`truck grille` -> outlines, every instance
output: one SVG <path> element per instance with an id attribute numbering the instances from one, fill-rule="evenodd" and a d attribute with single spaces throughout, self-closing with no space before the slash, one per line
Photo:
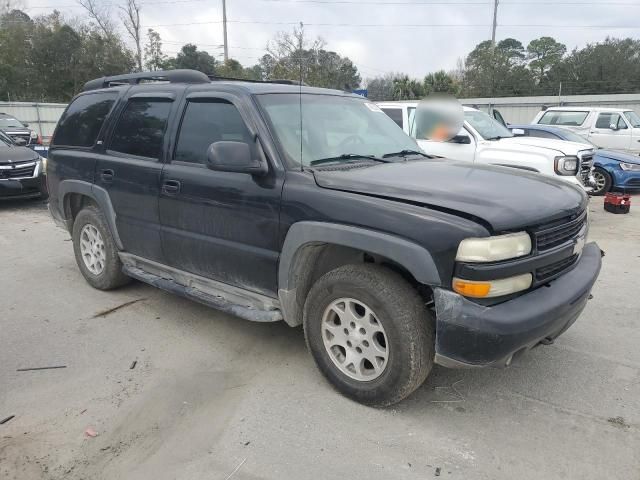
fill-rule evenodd
<path id="1" fill-rule="evenodd" d="M 578 235 L 586 223 L 587 219 L 587 211 L 585 210 L 576 216 L 568 218 L 563 221 L 556 222 L 541 227 L 534 232 L 535 244 L 538 251 L 544 251 L 567 242 Z"/>
<path id="2" fill-rule="evenodd" d="M 27 162 L 29 163 L 15 164 L 4 164 L 0 165 L 0 179 L 7 179 L 26 178 L 33 177 L 34 172 L 36 164 L 35 162 Z"/>
<path id="3" fill-rule="evenodd" d="M 541 268 L 536 269 L 535 274 L 536 282 L 542 282 L 547 281 L 552 279 L 561 273 L 566 269 L 575 263 L 578 258 L 578 253 L 571 256 Z"/>
<path id="4" fill-rule="evenodd" d="M 594 153 L 592 150 L 588 150 L 577 153 L 580 160 L 580 166 L 579 177 L 584 185 L 588 185 L 589 178 L 591 169 L 593 165 L 593 161 Z"/>

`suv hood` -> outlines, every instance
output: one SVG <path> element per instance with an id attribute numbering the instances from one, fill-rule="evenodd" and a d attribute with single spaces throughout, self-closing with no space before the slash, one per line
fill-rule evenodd
<path id="1" fill-rule="evenodd" d="M 31 149 L 24 147 L 11 146 L 11 147 L 0 147 L 0 164 L 14 163 L 24 161 L 35 160 L 39 158 L 39 155 Z"/>
<path id="2" fill-rule="evenodd" d="M 559 139 L 552 139 L 521 136 L 514 136 L 516 137 L 504 138 L 495 142 L 512 145 L 515 144 L 526 146 L 550 149 L 555 150 L 564 155 L 576 155 L 580 151 L 594 148 L 592 145 L 561 140 Z"/>
<path id="3" fill-rule="evenodd" d="M 509 231 L 542 224 L 583 211 L 589 198 L 581 189 L 566 182 L 535 173 L 518 172 L 506 167 L 471 165 L 466 162 L 458 162 L 445 159 L 432 159 L 384 164 L 367 167 L 338 170 L 315 169 L 313 172 L 317 183 L 320 187 L 415 203 L 468 218 L 476 217 L 490 225 L 494 232 Z"/>

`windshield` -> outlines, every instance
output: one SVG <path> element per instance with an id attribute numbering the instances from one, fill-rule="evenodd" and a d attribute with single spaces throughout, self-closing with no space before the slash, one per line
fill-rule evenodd
<path id="1" fill-rule="evenodd" d="M 634 111 L 625 111 L 624 115 L 632 126 L 634 128 L 640 128 L 640 116 Z"/>
<path id="2" fill-rule="evenodd" d="M 3 128 L 24 128 L 24 126 L 16 119 L 12 117 L 4 116 L 0 118 L 0 129 Z"/>
<path id="3" fill-rule="evenodd" d="M 13 142 L 7 135 L 0 131 L 0 148 L 12 146 Z"/>
<path id="4" fill-rule="evenodd" d="M 484 112 L 474 110 L 464 111 L 465 121 L 469 123 L 480 135 L 483 139 L 487 140 L 513 137 L 513 134 L 505 127 Z"/>
<path id="5" fill-rule="evenodd" d="M 373 156 L 379 158 L 386 154 L 406 150 L 419 150 L 417 144 L 409 137 L 378 107 L 374 104 L 358 98 L 334 95 L 302 94 L 264 94 L 256 97 L 266 113 L 271 126 L 290 163 L 297 165 L 309 166 L 312 162 L 324 159 L 334 159 L 338 161 L 351 161 L 358 156 Z"/>

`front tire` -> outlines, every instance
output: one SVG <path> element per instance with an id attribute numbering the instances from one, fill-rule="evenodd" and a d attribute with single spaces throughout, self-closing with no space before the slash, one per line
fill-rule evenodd
<path id="1" fill-rule="evenodd" d="M 397 273 L 379 265 L 362 264 L 342 266 L 322 276 L 311 289 L 305 303 L 303 320 L 306 342 L 319 369 L 335 388 L 349 398 L 370 406 L 389 406 L 407 397 L 423 383 L 432 368 L 434 353 L 434 321 L 423 300 L 415 289 Z"/>
<path id="2" fill-rule="evenodd" d="M 96 206 L 88 206 L 79 212 L 74 221 L 72 235 L 75 257 L 80 271 L 89 284 L 95 288 L 102 290 L 110 290 L 128 283 L 132 280 L 122 272 L 122 264 L 119 258 L 117 249 L 107 225 L 103 214 Z"/>
<path id="3" fill-rule="evenodd" d="M 595 181 L 595 185 L 592 192 L 592 195 L 597 196 L 603 195 L 611 190 L 612 184 L 612 177 L 607 171 L 600 167 L 595 167 L 593 175 Z"/>

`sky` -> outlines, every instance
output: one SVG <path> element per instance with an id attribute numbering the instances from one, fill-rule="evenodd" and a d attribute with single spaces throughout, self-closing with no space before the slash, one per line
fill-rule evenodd
<path id="1" fill-rule="evenodd" d="M 326 43 L 326 48 L 347 56 L 356 64 L 363 79 L 377 76 L 389 72 L 401 72 L 420 78 L 431 71 L 455 69 L 458 59 L 464 58 L 480 41 L 490 39 L 494 0 L 227 0 L 229 56 L 247 66 L 255 64 L 264 51 L 266 43 L 279 31 L 291 31 L 294 26 L 303 21 L 308 38 L 321 37 Z M 501 0 L 498 7 L 497 41 L 510 37 L 520 40 L 526 46 L 530 40 L 543 36 L 552 36 L 571 49 L 604 40 L 607 36 L 640 38 L 640 0 L 596 0 L 588 1 L 566 0 Z M 141 0 L 143 29 L 152 28 L 160 33 L 165 54 L 174 55 L 184 43 L 192 43 L 221 59 L 223 38 L 222 17 L 222 0 Z M 68 17 L 83 15 L 75 0 L 20 0 L 30 15 L 46 14 L 56 8 Z M 125 0 L 100 0 L 117 16 L 117 5 Z"/>

